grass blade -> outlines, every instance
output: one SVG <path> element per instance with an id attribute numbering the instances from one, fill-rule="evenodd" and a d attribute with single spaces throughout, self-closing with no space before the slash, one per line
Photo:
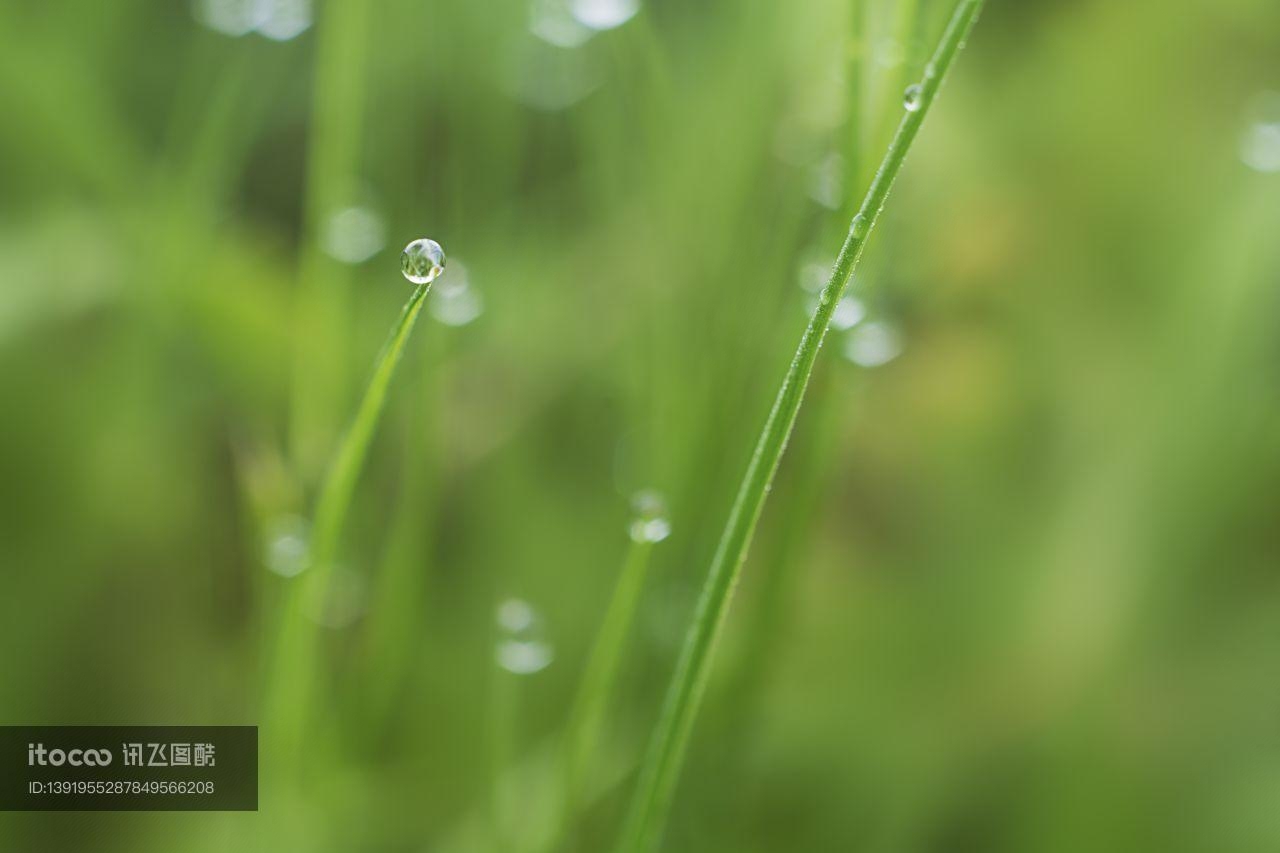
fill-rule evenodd
<path id="1" fill-rule="evenodd" d="M 314 543 L 313 560 L 322 571 L 311 578 L 324 577 L 324 567 L 331 564 L 343 520 L 349 506 L 356 479 L 362 467 L 378 421 L 384 407 L 389 385 L 409 336 L 431 285 L 427 283 L 417 286 L 407 302 L 380 355 L 356 415 L 328 473 L 317 503 L 314 522 Z"/>
<path id="2" fill-rule="evenodd" d="M 637 611 L 654 543 L 647 541 L 632 541 L 585 669 L 566 728 L 562 748 L 562 807 L 554 828 L 553 840 L 558 842 L 581 807 L 584 784 L 589 775 L 590 763 L 598 745 L 607 705 L 616 681 L 627 636 Z"/>
<path id="3" fill-rule="evenodd" d="M 325 455 L 341 425 L 341 413 L 350 384 L 346 369 L 349 346 L 347 319 L 350 309 L 351 268 L 323 251 L 323 234 L 331 216 L 359 196 L 361 155 L 366 124 L 363 119 L 373 5 L 367 0 L 345 0 L 324 5 L 317 21 L 311 118 L 308 131 L 302 242 L 299 267 L 298 308 L 300 327 L 297 334 L 290 418 L 290 450 L 296 471 L 308 483 L 323 469 Z"/>
<path id="4" fill-rule="evenodd" d="M 693 724 L 708 677 L 713 651 L 758 519 L 793 426 L 812 369 L 835 308 L 844 291 L 909 150 L 949 68 L 979 12 L 983 0 L 963 0 L 957 6 L 920 83 L 918 107 L 904 115 L 847 235 L 817 308 L 805 330 L 751 458 L 715 554 L 640 773 L 618 846 L 619 853 L 642 853 L 655 847 L 667 816 Z"/>
<path id="5" fill-rule="evenodd" d="M 273 727 L 271 736 L 281 744 L 281 754 L 292 755 L 291 745 L 301 737 L 314 672 L 318 629 L 305 619 L 304 604 L 308 601 L 323 601 L 328 593 L 338 541 L 356 483 L 384 407 L 390 382 L 431 285 L 427 283 L 416 286 L 383 348 L 354 419 L 325 478 L 315 509 L 308 571 L 289 589 L 269 683 L 265 723 Z"/>

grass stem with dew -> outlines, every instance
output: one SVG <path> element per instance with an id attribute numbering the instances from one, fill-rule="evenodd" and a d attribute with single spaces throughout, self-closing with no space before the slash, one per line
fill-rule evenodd
<path id="1" fill-rule="evenodd" d="M 818 305 L 805 330 L 752 455 L 722 535 L 641 768 L 617 848 L 619 853 L 642 853 L 655 847 L 663 829 L 693 726 L 710 671 L 713 654 L 757 522 L 791 432 L 818 353 L 836 307 L 845 290 L 902 165 L 952 63 L 981 9 L 982 0 L 963 0 L 957 6 L 928 65 L 911 109 L 907 109 L 846 237 Z"/>

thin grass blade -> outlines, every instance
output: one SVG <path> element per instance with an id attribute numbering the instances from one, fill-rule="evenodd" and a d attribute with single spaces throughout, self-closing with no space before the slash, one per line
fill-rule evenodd
<path id="1" fill-rule="evenodd" d="M 758 519 L 798 413 L 811 372 L 837 303 L 843 294 L 907 154 L 937 94 L 945 76 L 978 15 L 983 0 L 963 0 L 958 5 L 928 65 L 912 108 L 906 111 L 847 235 L 817 308 L 805 330 L 751 458 L 715 555 L 640 772 L 618 846 L 618 853 L 643 853 L 655 847 L 663 829 L 697 712 L 705 688 L 714 651 Z"/>

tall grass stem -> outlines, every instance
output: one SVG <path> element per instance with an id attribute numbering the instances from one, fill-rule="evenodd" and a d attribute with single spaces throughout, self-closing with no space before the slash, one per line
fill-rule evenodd
<path id="1" fill-rule="evenodd" d="M 560 812 L 552 828 L 552 841 L 558 844 L 580 807 L 583 799 L 583 787 L 590 774 L 591 760 L 599 743 L 605 712 L 616 682 L 627 636 L 634 621 L 654 545 L 652 541 L 633 541 L 629 547 L 611 599 L 587 662 L 564 734 L 561 755 L 562 767 Z"/>
<path id="2" fill-rule="evenodd" d="M 351 426 L 334 457 L 318 497 L 314 517 L 308 570 L 288 591 L 267 689 L 265 723 L 274 727 L 267 737 L 279 744 L 286 757 L 294 752 L 289 746 L 302 737 L 315 669 L 319 629 L 306 618 L 307 603 L 324 603 L 329 593 L 339 539 L 351 501 L 353 492 L 386 401 L 388 389 L 405 346 L 431 287 L 430 283 L 418 285 L 404 307 L 383 348 Z"/>
<path id="3" fill-rule="evenodd" d="M 351 269 L 323 251 L 323 233 L 329 220 L 342 206 L 352 204 L 357 196 L 365 124 L 363 120 L 371 5 L 369 0 L 344 0 L 325 4 L 317 18 L 314 81 L 308 137 L 302 243 L 300 256 L 294 374 L 291 405 L 290 452 L 298 474 L 308 481 L 322 468 L 324 455 L 341 423 L 340 414 L 349 387 L 347 319 Z"/>
<path id="4" fill-rule="evenodd" d="M 751 458 L 715 554 L 639 775 L 617 849 L 621 853 L 643 853 L 656 847 L 667 816 L 692 729 L 710 671 L 713 652 L 757 522 L 802 401 L 804 391 L 836 305 L 843 294 L 909 150 L 956 55 L 976 19 L 983 0 L 962 0 L 955 9 L 922 79 L 916 109 L 906 110 L 843 244 L 817 308 L 806 327 Z"/>

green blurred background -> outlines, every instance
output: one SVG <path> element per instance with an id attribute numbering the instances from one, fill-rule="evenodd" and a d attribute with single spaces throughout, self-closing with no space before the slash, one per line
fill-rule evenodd
<path id="1" fill-rule="evenodd" d="M 409 286 L 399 275 L 399 248 L 420 235 L 440 240 L 450 258 L 402 363 L 343 537 L 340 583 L 310 610 L 325 628 L 322 686 L 304 736 L 315 752 L 298 785 L 264 773 L 258 814 L 0 814 L 0 849 L 19 851 L 526 851 L 546 810 L 547 764 L 629 543 L 632 494 L 656 488 L 669 507 L 608 716 L 588 805 L 564 850 L 608 850 L 732 495 L 823 275 L 952 4 L 938 0 L 572 0 L 330 0 L 312 7 L 301 0 L 12 0 L 0 7 L 0 723 L 258 724 L 272 625 L 300 563 L 316 488 Z M 1274 851 L 1280 848 L 1280 7 L 1273 0 L 991 1 L 922 132 L 826 346 L 733 606 L 663 848 L 668 851 Z M 543 633 L 522 675 L 495 665 L 495 607 L 515 599 L 535 607 Z"/>

